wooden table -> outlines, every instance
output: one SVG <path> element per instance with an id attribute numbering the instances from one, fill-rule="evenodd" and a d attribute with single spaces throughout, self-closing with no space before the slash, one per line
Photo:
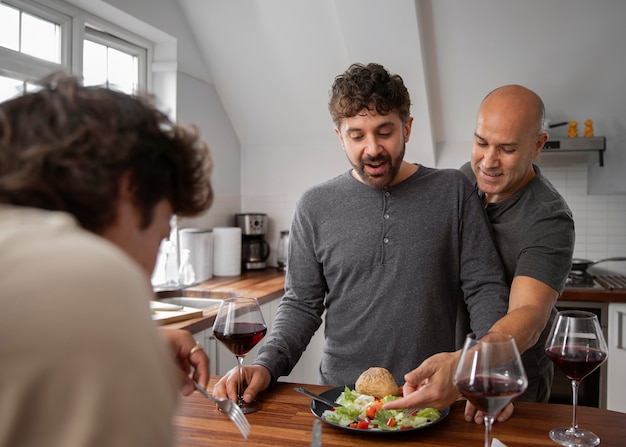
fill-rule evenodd
<path id="1" fill-rule="evenodd" d="M 217 410 L 213 404 L 197 393 L 182 398 L 174 420 L 178 447 L 205 446 L 310 446 L 311 428 L 316 417 L 310 411 L 310 399 L 292 390 L 299 384 L 280 383 L 273 389 L 261 394 L 263 407 L 259 412 L 246 415 L 253 428 L 247 440 L 243 438 L 228 418 Z M 463 402 L 457 402 L 447 418 L 431 427 L 416 431 L 377 435 L 343 430 L 323 423 L 322 445 L 344 447 L 378 446 L 385 444 L 401 447 L 410 446 L 482 447 L 484 443 L 484 426 L 465 422 L 463 418 Z M 508 422 L 494 424 L 492 435 L 510 447 L 557 446 L 548 436 L 549 429 L 559 426 L 569 426 L 571 422 L 571 405 L 516 403 L 515 414 Z M 578 413 L 579 426 L 593 431 L 601 437 L 601 447 L 626 447 L 626 413 L 622 413 L 581 406 Z M 310 385 L 299 385 L 319 394 L 330 387 Z M 209 386 L 210 390 L 217 379 L 213 377 Z"/>

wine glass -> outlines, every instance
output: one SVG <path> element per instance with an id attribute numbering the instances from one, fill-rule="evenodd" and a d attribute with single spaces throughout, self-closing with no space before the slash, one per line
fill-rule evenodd
<path id="1" fill-rule="evenodd" d="M 552 440 L 564 446 L 575 446 L 586 447 L 597 446 L 600 442 L 600 438 L 590 431 L 579 429 L 577 421 L 577 412 L 578 388 L 581 380 L 601 365 L 607 359 L 607 348 L 599 322 L 596 315 L 590 312 L 573 310 L 559 312 L 553 325 L 545 347 L 546 354 L 565 374 L 572 382 L 573 404 L 573 413 L 572 426 L 568 428 L 555 428 L 551 430 L 549 435 Z"/>
<path id="2" fill-rule="evenodd" d="M 213 331 L 215 338 L 222 342 L 237 358 L 239 378 L 238 380 L 237 403 L 245 414 L 256 412 L 263 406 L 257 401 L 246 403 L 243 398 L 243 361 L 246 354 L 257 344 L 261 341 L 267 332 L 267 328 L 258 302 L 255 298 L 245 297 L 231 297 L 223 300 L 218 311 L 213 327 Z"/>
<path id="3" fill-rule="evenodd" d="M 489 332 L 483 335 L 471 332 L 466 338 L 463 349 L 459 359 L 454 377 L 454 384 L 465 397 L 478 409 L 484 412 L 485 434 L 485 447 L 491 447 L 491 428 L 497 414 L 515 397 L 523 393 L 529 384 L 515 341 L 511 335 L 497 332 Z"/>

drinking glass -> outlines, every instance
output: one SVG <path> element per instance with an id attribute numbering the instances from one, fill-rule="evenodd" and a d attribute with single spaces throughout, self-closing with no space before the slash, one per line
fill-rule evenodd
<path id="1" fill-rule="evenodd" d="M 496 416 L 511 400 L 525 391 L 528 385 L 527 377 L 515 341 L 511 335 L 497 332 L 489 332 L 483 335 L 471 332 L 466 338 L 454 377 L 454 384 L 465 397 L 478 409 L 484 412 L 485 434 L 485 447 L 491 447 L 491 428 Z"/>
<path id="2" fill-rule="evenodd" d="M 572 381 L 573 407 L 572 427 L 568 428 L 555 428 L 550 431 L 549 435 L 552 440 L 564 446 L 592 447 L 600 444 L 600 438 L 590 431 L 579 429 L 577 421 L 577 412 L 578 390 L 581 380 L 601 365 L 607 358 L 607 346 L 599 323 L 596 315 L 590 312 L 570 310 L 559 312 L 553 325 L 545 347 L 546 354 L 565 374 Z"/>
<path id="3" fill-rule="evenodd" d="M 257 344 L 261 341 L 267 332 L 267 328 L 258 302 L 255 298 L 243 297 L 225 298 L 219 308 L 213 327 L 213 331 L 215 338 L 222 342 L 237 358 L 239 375 L 237 404 L 245 414 L 252 413 L 259 410 L 262 406 L 261 402 L 255 401 L 246 404 L 243 398 L 243 361 L 246 354 Z"/>

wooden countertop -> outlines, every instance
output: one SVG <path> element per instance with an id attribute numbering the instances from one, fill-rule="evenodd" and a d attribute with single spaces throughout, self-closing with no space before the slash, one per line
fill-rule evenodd
<path id="1" fill-rule="evenodd" d="M 248 440 L 243 438 L 228 417 L 218 411 L 214 404 L 196 392 L 190 396 L 181 398 L 174 419 L 178 447 L 188 447 L 205 445 L 274 447 L 278 445 L 299 446 L 309 446 L 312 427 L 315 417 L 310 410 L 311 399 L 292 390 L 296 386 L 301 386 L 319 394 L 330 387 L 313 385 L 302 385 L 279 382 L 276 387 L 259 395 L 263 405 L 262 410 L 246 416 L 252 427 Z M 322 424 L 322 446 L 355 447 L 378 446 L 387 442 L 397 447 L 418 445 L 426 447 L 438 446 L 475 447 L 484 445 L 484 426 L 463 421 L 463 402 L 456 402 L 447 418 L 426 429 L 390 434 L 362 434 L 337 428 L 325 423 Z M 570 405 L 519 402 L 515 404 L 515 413 L 511 419 L 503 423 L 495 423 L 491 435 L 511 447 L 556 446 L 548 437 L 549 430 L 558 426 L 568 427 L 571 422 L 572 410 Z M 578 407 L 578 426 L 595 432 L 601 439 L 601 447 L 623 447 L 626 436 L 626 413 L 588 407 Z M 212 388 L 218 377 L 212 377 L 208 390 Z"/>
<path id="2" fill-rule="evenodd" d="M 285 273 L 274 268 L 268 268 L 264 270 L 246 271 L 239 276 L 225 277 L 214 277 L 198 285 L 177 291 L 160 292 L 160 297 L 171 296 L 191 296 L 202 297 L 210 294 L 215 297 L 234 295 L 246 295 L 258 298 L 260 305 L 283 296 Z M 559 300 L 568 301 L 611 302 L 626 303 L 626 289 L 616 290 L 582 289 L 566 288 Z M 203 317 L 191 319 L 169 324 L 163 327 L 178 329 L 186 329 L 194 333 L 200 332 L 211 327 L 215 317 L 216 309 L 204 311 Z"/>
<path id="3" fill-rule="evenodd" d="M 626 289 L 616 289 L 610 290 L 596 289 L 566 288 L 559 299 L 565 301 L 577 301 L 613 303 L 626 303 Z"/>
<path id="4" fill-rule="evenodd" d="M 281 298 L 284 292 L 285 273 L 274 268 L 268 268 L 264 270 L 247 271 L 238 276 L 226 277 L 214 277 L 197 285 L 180 290 L 158 292 L 157 296 L 161 298 L 171 296 L 201 297 L 222 298 L 238 295 L 257 298 L 260 304 L 264 304 L 275 299 Z M 177 329 L 186 329 L 193 333 L 197 333 L 212 327 L 218 309 L 203 310 L 203 316 L 168 324 L 162 327 Z"/>

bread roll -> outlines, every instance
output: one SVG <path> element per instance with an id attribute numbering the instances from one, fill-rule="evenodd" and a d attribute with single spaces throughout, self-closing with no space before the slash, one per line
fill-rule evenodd
<path id="1" fill-rule="evenodd" d="M 355 384 L 355 389 L 358 393 L 370 395 L 380 398 L 382 398 L 388 395 L 400 395 L 399 388 L 392 375 L 387 369 L 380 367 L 371 367 L 360 375 Z"/>

